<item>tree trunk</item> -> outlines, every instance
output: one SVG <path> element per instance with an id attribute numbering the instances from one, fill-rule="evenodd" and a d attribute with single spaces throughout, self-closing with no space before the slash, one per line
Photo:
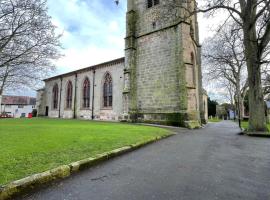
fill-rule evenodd
<path id="1" fill-rule="evenodd" d="M 244 99 L 245 98 L 241 97 L 240 106 L 241 106 L 240 110 L 241 114 L 241 119 L 244 119 L 245 114 L 244 110 L 245 112 L 244 103 Z"/>
<path id="2" fill-rule="evenodd" d="M 251 64 L 248 64 L 249 78 L 249 126 L 248 130 L 251 131 L 267 131 L 265 113 L 265 109 L 263 96 L 261 84 L 261 75 L 260 68 L 258 65 L 249 63 Z"/>
<path id="3" fill-rule="evenodd" d="M 246 83 L 243 89 L 242 87 L 241 98 L 241 111 L 242 113 L 241 114 L 244 119 L 245 115 L 245 105 L 244 105 L 246 94 L 247 96 L 246 92 L 247 94 L 247 88 L 248 90 Z"/>
<path id="4" fill-rule="evenodd" d="M 0 115 L 2 112 L 2 93 L 3 93 L 1 88 L 0 91 Z"/>
<path id="5" fill-rule="evenodd" d="M 259 131 L 267 131 L 264 102 L 261 81 L 261 68 L 260 63 L 259 50 L 258 45 L 256 41 L 256 30 L 255 26 L 251 27 L 249 25 L 244 28 L 244 38 L 245 54 L 247 62 L 248 75 L 249 91 L 249 124 L 248 131 L 254 132 Z"/>
<path id="6" fill-rule="evenodd" d="M 241 96 L 240 83 L 240 78 L 239 75 L 236 81 L 236 89 L 237 103 L 238 117 L 241 121 L 243 119 L 242 116 L 242 112 L 241 114 L 242 109 L 241 104 L 242 100 Z"/>
<path id="7" fill-rule="evenodd" d="M 6 67 L 6 71 L 3 78 L 2 82 L 0 86 L 0 115 L 3 111 L 2 110 L 2 97 L 4 90 L 4 89 L 6 82 L 8 74 L 8 67 Z"/>

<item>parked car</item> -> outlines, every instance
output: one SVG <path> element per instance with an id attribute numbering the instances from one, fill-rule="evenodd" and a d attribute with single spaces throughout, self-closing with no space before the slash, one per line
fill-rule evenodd
<path id="1" fill-rule="evenodd" d="M 1 113 L 0 116 L 0 118 L 12 118 L 12 116 L 6 113 Z"/>

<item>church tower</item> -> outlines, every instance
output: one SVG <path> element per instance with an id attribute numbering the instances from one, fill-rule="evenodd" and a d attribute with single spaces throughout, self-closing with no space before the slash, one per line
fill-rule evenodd
<path id="1" fill-rule="evenodd" d="M 201 118 L 203 112 L 202 97 L 200 54 L 197 19 L 196 15 L 187 18 L 187 10 L 193 11 L 196 5 L 195 0 L 128 0 L 127 19 L 125 45 L 125 58 L 123 104 L 124 119 L 132 121 L 155 123 L 171 125 L 185 126 L 191 128 L 199 127 L 202 121 Z"/>

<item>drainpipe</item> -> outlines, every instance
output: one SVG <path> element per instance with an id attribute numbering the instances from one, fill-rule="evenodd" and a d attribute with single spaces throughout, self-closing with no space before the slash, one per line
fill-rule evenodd
<path id="1" fill-rule="evenodd" d="M 94 103 L 95 89 L 95 74 L 96 72 L 94 68 L 93 73 L 93 84 L 92 99 L 92 120 L 94 120 Z"/>
<path id="2" fill-rule="evenodd" d="M 77 73 L 75 73 L 75 86 L 74 101 L 74 109 L 73 118 L 76 119 L 76 109 L 77 105 L 76 107 L 77 101 Z"/>
<path id="3" fill-rule="evenodd" d="M 60 90 L 59 104 L 59 111 L 58 118 L 61 118 L 61 106 L 62 92 L 62 82 L 63 78 L 61 76 L 60 81 L 61 79 Z"/>

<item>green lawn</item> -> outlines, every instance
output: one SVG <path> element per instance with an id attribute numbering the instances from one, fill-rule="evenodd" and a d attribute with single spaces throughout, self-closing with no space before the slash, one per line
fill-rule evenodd
<path id="1" fill-rule="evenodd" d="M 0 119 L 0 126 L 0 186 L 11 181 L 19 179 L 35 173 L 42 172 L 58 166 L 89 157 L 121 147 L 132 144 L 148 140 L 158 136 L 170 134 L 169 131 L 160 128 L 138 125 L 133 125 L 121 123 L 95 122 L 89 121 L 69 120 L 47 119 L 38 118 L 34 119 Z"/>
<path id="2" fill-rule="evenodd" d="M 241 123 L 241 127 L 246 130 L 248 127 L 248 122 L 246 121 L 242 121 Z"/>
<path id="3" fill-rule="evenodd" d="M 241 123 L 241 127 L 246 130 L 248 127 L 248 121 L 242 121 Z M 267 124 L 268 130 L 270 130 L 270 124 Z"/>
<path id="4" fill-rule="evenodd" d="M 208 120 L 210 122 L 218 122 L 223 121 L 218 118 L 213 118 Z"/>

